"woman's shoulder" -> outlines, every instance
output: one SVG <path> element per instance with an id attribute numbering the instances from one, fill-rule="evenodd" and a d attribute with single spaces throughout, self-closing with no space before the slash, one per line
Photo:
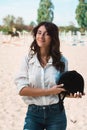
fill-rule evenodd
<path id="1" fill-rule="evenodd" d="M 24 59 L 28 64 L 31 60 L 35 60 L 36 54 L 28 53 L 24 55 Z"/>
<path id="2" fill-rule="evenodd" d="M 63 54 L 61 57 L 61 61 L 64 62 L 68 62 L 68 60 Z"/>
<path id="3" fill-rule="evenodd" d="M 61 60 L 63 63 L 64 61 L 65 67 L 64 71 L 68 71 L 68 61 L 66 57 L 62 55 Z"/>

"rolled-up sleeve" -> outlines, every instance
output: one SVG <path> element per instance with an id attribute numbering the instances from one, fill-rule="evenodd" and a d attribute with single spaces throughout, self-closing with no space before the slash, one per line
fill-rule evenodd
<path id="1" fill-rule="evenodd" d="M 22 63 L 19 71 L 16 76 L 14 81 L 17 87 L 17 89 L 18 93 L 19 93 L 21 89 L 28 85 L 29 85 L 29 81 L 28 72 L 28 58 L 29 57 L 25 56 L 22 61 Z"/>

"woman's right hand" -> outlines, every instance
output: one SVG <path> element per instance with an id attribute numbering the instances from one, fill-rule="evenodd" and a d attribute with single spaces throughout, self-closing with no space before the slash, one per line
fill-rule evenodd
<path id="1" fill-rule="evenodd" d="M 67 91 L 63 88 L 63 84 L 59 84 L 61 85 L 56 85 L 52 87 L 48 90 L 51 92 L 49 93 L 53 95 L 58 94 L 64 91 Z"/>

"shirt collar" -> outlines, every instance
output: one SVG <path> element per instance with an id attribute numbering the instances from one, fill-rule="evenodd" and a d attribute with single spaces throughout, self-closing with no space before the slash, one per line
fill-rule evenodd
<path id="1" fill-rule="evenodd" d="M 52 64 L 53 61 L 52 58 L 51 56 L 47 64 Z"/>
<path id="2" fill-rule="evenodd" d="M 37 54 L 34 54 L 32 58 L 30 59 L 29 64 L 31 64 L 35 63 L 37 66 L 41 66 L 37 58 Z M 47 64 L 52 64 L 52 60 L 53 61 L 51 56 Z"/>

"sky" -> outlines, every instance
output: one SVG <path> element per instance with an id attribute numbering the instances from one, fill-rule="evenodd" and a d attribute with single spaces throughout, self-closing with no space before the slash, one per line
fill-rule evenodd
<path id="1" fill-rule="evenodd" d="M 8 14 L 11 15 L 12 15 L 17 18 L 18 17 L 22 17 L 24 21 L 25 24 L 29 25 L 30 22 L 33 21 L 36 23 L 37 23 L 37 10 L 39 7 L 40 0 L 0 0 L 0 25 L 4 24 L 3 23 L 3 18 L 5 18 Z M 54 18 L 53 22 L 59 26 L 65 26 L 70 25 L 71 22 L 74 23 L 75 26 L 78 26 L 77 22 L 75 18 L 76 14 L 75 13 L 76 8 L 79 2 L 79 0 L 51 0 L 54 6 L 54 11 L 53 9 L 54 14 Z"/>

